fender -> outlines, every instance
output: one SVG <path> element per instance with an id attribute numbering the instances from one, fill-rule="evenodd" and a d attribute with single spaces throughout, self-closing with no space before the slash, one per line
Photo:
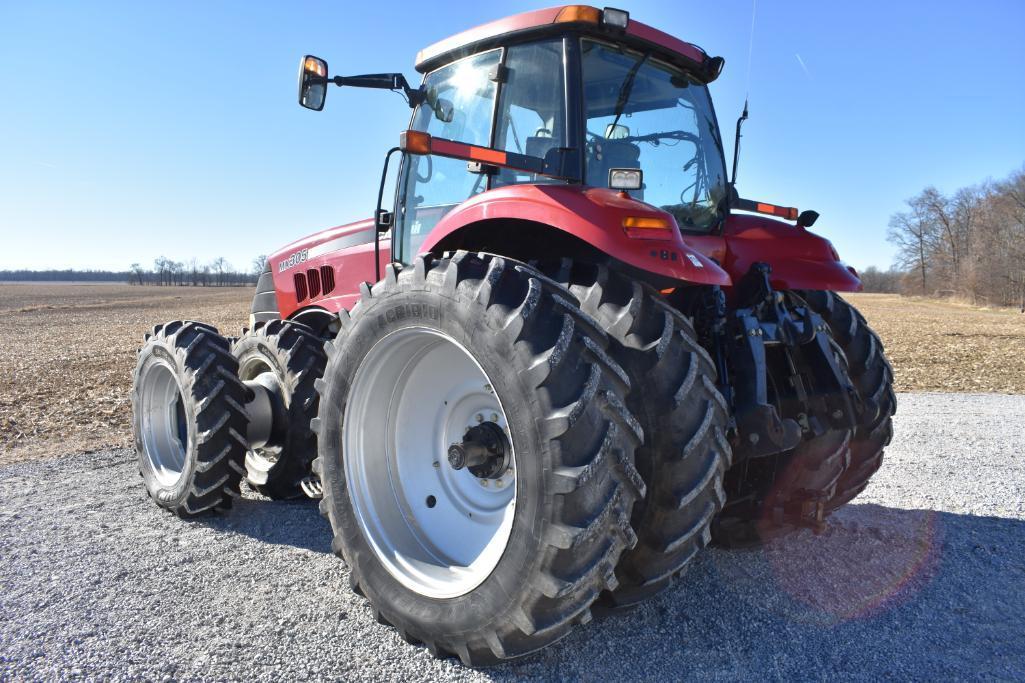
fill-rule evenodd
<path id="1" fill-rule="evenodd" d="M 841 261 L 836 251 L 828 240 L 801 227 L 761 216 L 733 213 L 727 220 L 723 233 L 726 243 L 726 256 L 725 267 L 735 282 L 745 275 L 756 261 L 771 265 L 770 283 L 775 290 L 808 289 L 847 292 L 861 291 L 863 286 L 855 270 Z"/>
<path id="2" fill-rule="evenodd" d="M 695 284 L 729 286 L 731 281 L 727 272 L 682 237 L 671 215 L 619 192 L 604 188 L 585 188 L 574 185 L 512 185 L 485 192 L 464 202 L 444 216 L 425 238 L 419 251 L 432 251 L 445 239 L 480 221 L 500 219 L 523 220 L 547 225 L 580 239 L 601 251 L 631 266 L 671 279 Z M 622 227 L 623 219 L 629 216 L 667 219 L 673 229 L 666 232 L 665 239 L 642 239 L 629 237 Z"/>

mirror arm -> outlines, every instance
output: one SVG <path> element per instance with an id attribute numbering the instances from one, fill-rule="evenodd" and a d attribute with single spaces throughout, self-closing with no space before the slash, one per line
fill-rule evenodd
<path id="1" fill-rule="evenodd" d="M 415 107 L 423 101 L 423 91 L 419 88 L 412 88 L 402 73 L 388 73 L 384 74 L 370 74 L 345 77 L 336 75 L 328 80 L 338 86 L 344 86 L 383 89 L 402 92 L 406 97 L 410 107 Z"/>

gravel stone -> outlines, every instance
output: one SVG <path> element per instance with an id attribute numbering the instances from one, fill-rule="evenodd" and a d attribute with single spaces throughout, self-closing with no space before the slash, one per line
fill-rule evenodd
<path id="1" fill-rule="evenodd" d="M 393 630 L 375 622 L 365 601 L 348 590 L 348 569 L 330 553 L 330 530 L 312 502 L 274 503 L 249 493 L 229 514 L 186 523 L 158 509 L 145 496 L 131 452 L 122 449 L 0 468 L 0 680 L 357 680 L 634 680 L 1025 679 L 1025 396 L 1002 395 L 901 394 L 894 439 L 881 470 L 863 495 L 834 515 L 822 535 L 804 531 L 755 551 L 704 551 L 674 589 L 632 611 L 600 619 L 529 659 L 490 669 L 474 671 L 403 642 Z"/>

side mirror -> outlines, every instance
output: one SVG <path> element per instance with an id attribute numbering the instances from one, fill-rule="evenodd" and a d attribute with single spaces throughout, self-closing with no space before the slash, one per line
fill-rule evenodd
<path id="1" fill-rule="evenodd" d="M 328 82 L 328 66 L 326 61 L 315 56 L 305 55 L 301 62 L 299 76 L 299 104 L 305 108 L 320 112 L 324 107 Z"/>
<path id="2" fill-rule="evenodd" d="M 816 211 L 810 210 L 806 210 L 799 215 L 796 222 L 797 225 L 805 228 L 813 226 L 819 217 L 819 215 Z"/>
<path id="3" fill-rule="evenodd" d="M 630 130 L 627 126 L 618 124 L 614 125 L 612 124 L 608 124 L 605 133 L 605 138 L 610 140 L 623 139 L 630 137 Z"/>
<path id="4" fill-rule="evenodd" d="M 436 119 L 443 123 L 451 123 L 454 119 L 455 109 L 452 101 L 444 98 L 438 98 L 432 106 Z"/>

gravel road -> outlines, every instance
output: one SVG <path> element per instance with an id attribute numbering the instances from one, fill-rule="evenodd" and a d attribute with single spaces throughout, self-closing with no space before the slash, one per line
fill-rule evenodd
<path id="1" fill-rule="evenodd" d="M 596 621 L 526 661 L 480 671 L 433 659 L 424 648 L 407 645 L 389 628 L 374 622 L 364 600 L 349 592 L 346 568 L 329 553 L 329 530 L 312 503 L 275 503 L 255 498 L 243 499 L 229 515 L 183 523 L 147 501 L 130 452 L 118 450 L 0 468 L 0 680 L 67 679 L 289 680 L 299 678 L 381 680 L 495 680 L 530 678 L 583 680 L 834 679 L 1025 679 L 1025 395 L 902 394 L 893 443 L 883 469 L 863 496 L 834 516 L 822 536 L 804 532 L 759 551 L 708 551 L 697 559 L 682 585 L 637 610 Z"/>

